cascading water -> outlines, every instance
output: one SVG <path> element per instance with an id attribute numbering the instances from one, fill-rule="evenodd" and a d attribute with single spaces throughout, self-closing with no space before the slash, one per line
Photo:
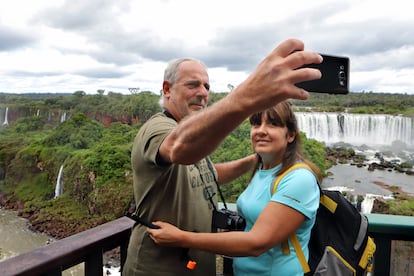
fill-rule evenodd
<path id="1" fill-rule="evenodd" d="M 372 208 L 373 208 L 374 201 L 377 197 L 378 198 L 383 196 L 379 196 L 371 194 L 366 194 L 363 201 L 361 203 L 361 213 L 371 213 Z"/>
<path id="2" fill-rule="evenodd" d="M 65 111 L 61 116 L 60 122 L 63 123 L 65 120 L 66 122 L 66 117 L 67 115 Z"/>
<path id="3" fill-rule="evenodd" d="M 55 188 L 55 194 L 54 198 L 56 198 L 63 194 L 63 180 L 62 176 L 63 170 L 63 166 L 62 164 L 59 170 L 59 171 Z"/>
<path id="4" fill-rule="evenodd" d="M 400 141 L 411 147 L 414 147 L 414 118 L 410 117 L 396 116 L 381 114 L 359 114 L 319 112 L 296 112 L 299 129 L 305 133 L 307 137 L 330 144 L 339 142 L 343 142 L 355 145 L 360 145 L 365 144 L 371 146 L 386 145 L 390 145 L 395 141 Z"/>
<path id="5" fill-rule="evenodd" d="M 340 192 L 345 194 L 345 196 L 360 212 L 364 214 L 371 213 L 374 203 L 375 199 L 379 198 L 388 199 L 393 199 L 393 196 L 387 196 L 379 195 L 368 193 L 363 196 L 363 200 L 359 203 L 358 202 L 358 196 L 354 194 L 354 190 L 344 186 L 336 186 L 332 187 L 326 187 L 327 190 L 335 190 L 340 191 Z"/>
<path id="6" fill-rule="evenodd" d="M 8 120 L 8 107 L 6 107 L 4 121 L 2 125 L 4 126 L 8 126 L 9 125 Z"/>

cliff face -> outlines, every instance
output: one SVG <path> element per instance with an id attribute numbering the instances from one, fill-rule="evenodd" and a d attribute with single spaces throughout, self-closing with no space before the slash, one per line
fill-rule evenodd
<path id="1" fill-rule="evenodd" d="M 71 111 L 67 110 L 55 109 L 51 109 L 43 110 L 39 109 L 35 110 L 31 108 L 19 107 L 8 107 L 6 112 L 6 108 L 0 106 L 0 127 L 4 127 L 9 126 L 13 124 L 20 118 L 24 117 L 37 116 L 41 116 L 44 118 L 44 122 L 48 124 L 58 124 L 68 119 L 72 115 L 73 115 Z M 100 112 L 86 112 L 85 114 L 88 119 L 94 119 L 98 121 L 107 126 L 115 122 L 119 122 L 130 125 L 136 124 L 138 122 L 138 118 L 123 114 L 120 115 L 104 114 Z"/>
<path id="2" fill-rule="evenodd" d="M 99 113 L 95 113 L 93 114 L 88 113 L 86 114 L 87 118 L 93 118 L 98 121 L 102 123 L 103 125 L 108 126 L 113 123 L 116 122 L 120 122 L 124 124 L 132 125 L 137 123 L 139 118 L 135 117 L 131 117 L 126 115 L 122 115 L 116 116 Z"/>

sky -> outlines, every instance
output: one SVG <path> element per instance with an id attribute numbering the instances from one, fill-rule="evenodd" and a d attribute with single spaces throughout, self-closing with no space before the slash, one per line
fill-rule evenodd
<path id="1" fill-rule="evenodd" d="M 161 90 L 165 66 L 169 60 L 180 57 L 194 57 L 203 61 L 209 68 L 211 90 L 217 92 L 229 92 L 229 84 L 237 87 L 277 45 L 288 38 L 297 38 L 305 42 L 305 49 L 331 55 L 346 56 L 350 58 L 350 92 L 404 93 L 414 94 L 414 21 L 410 1 L 348 0 L 338 1 L 320 0 L 270 1 L 260 0 L 211 0 L 205 1 L 191 0 L 35 0 L 0 1 L 0 92 L 8 93 L 49 92 L 55 93 L 83 91 L 89 94 L 95 94 L 100 90 L 129 94 L 130 88 L 157 93 Z"/>

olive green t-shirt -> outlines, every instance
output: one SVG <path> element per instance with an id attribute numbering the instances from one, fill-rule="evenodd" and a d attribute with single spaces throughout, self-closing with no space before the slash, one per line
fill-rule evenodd
<path id="1" fill-rule="evenodd" d="M 168 222 L 184 230 L 202 232 L 211 232 L 212 206 L 209 196 L 213 196 L 213 203 L 217 204 L 217 187 L 215 183 L 216 172 L 209 158 L 205 158 L 193 165 L 161 164 L 157 160 L 158 150 L 163 140 L 177 124 L 174 120 L 168 117 L 163 113 L 158 113 L 146 122 L 140 129 L 134 141 L 131 157 L 133 176 L 134 194 L 138 216 L 151 222 L 157 220 Z M 185 268 L 188 260 L 186 249 L 181 248 L 165 247 L 157 245 L 152 241 L 146 232 L 146 227 L 138 223 L 133 229 L 129 243 L 127 260 L 124 266 L 123 275 L 178 275 L 182 276 L 189 275 L 216 275 L 215 268 L 215 254 L 190 249 L 187 254 L 192 260 L 197 262 L 196 268 L 192 270 Z"/>

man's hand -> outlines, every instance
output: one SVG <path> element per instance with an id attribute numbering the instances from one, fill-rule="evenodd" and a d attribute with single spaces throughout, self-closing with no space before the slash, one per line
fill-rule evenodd
<path id="1" fill-rule="evenodd" d="M 318 63 L 322 63 L 322 56 L 315 52 L 304 51 L 304 44 L 300 40 L 294 39 L 288 39 L 275 48 L 258 66 L 254 72 L 241 84 L 231 93 L 237 98 L 236 102 L 252 113 L 263 110 L 289 98 L 305 100 L 309 95 L 306 90 L 298 87 L 294 84 L 304 81 L 312 80 L 321 78 L 321 73 L 318 69 L 304 68 L 297 69 L 305 64 Z"/>

